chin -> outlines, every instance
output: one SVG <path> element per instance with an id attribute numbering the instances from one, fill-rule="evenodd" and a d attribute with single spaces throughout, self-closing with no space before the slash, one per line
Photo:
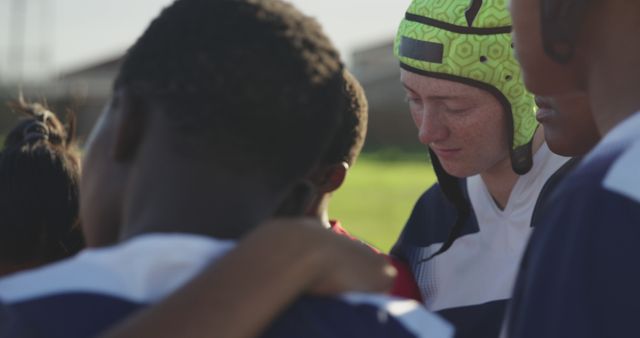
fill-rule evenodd
<path id="1" fill-rule="evenodd" d="M 558 155 L 565 156 L 575 156 L 575 149 L 572 149 L 571 142 L 567 142 L 566 137 L 559 136 L 555 133 L 553 133 L 551 129 L 546 124 L 544 129 L 545 133 L 544 138 L 545 136 L 545 141 L 549 149 L 554 153 Z"/>
<path id="2" fill-rule="evenodd" d="M 547 143 L 550 150 L 554 153 L 558 155 L 569 157 L 577 157 L 586 155 L 592 148 L 594 145 L 577 142 L 565 141 L 567 142 L 562 142 L 562 140 L 548 140 Z"/>
<path id="3" fill-rule="evenodd" d="M 566 144 L 551 141 L 547 141 L 547 144 L 550 150 L 554 153 L 561 156 L 573 156 L 573 155 L 570 149 L 567 149 Z"/>
<path id="4" fill-rule="evenodd" d="M 548 137 L 545 136 L 545 140 L 550 150 L 554 153 L 558 155 L 569 157 L 578 156 L 584 155 L 586 152 L 578 145 L 574 144 L 569 140 L 563 139 L 559 137 L 558 138 Z"/>
<path id="5" fill-rule="evenodd" d="M 478 173 L 477 171 L 459 166 L 452 165 L 448 165 L 444 163 L 441 163 L 445 172 L 450 175 L 459 178 L 464 178 L 476 175 Z"/>

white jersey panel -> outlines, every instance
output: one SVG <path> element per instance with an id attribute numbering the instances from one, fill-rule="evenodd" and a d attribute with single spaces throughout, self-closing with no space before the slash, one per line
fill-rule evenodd
<path id="1" fill-rule="evenodd" d="M 467 188 L 470 200 L 478 222 L 479 232 L 462 236 L 456 240 L 449 250 L 426 263 L 431 266 L 426 270 L 433 276 L 427 280 L 435 285 L 422 289 L 433 290 L 437 292 L 424 295 L 427 308 L 434 311 L 480 304 L 510 298 L 513 285 L 522 253 L 532 230 L 530 223 L 533 211 L 541 190 L 546 182 L 569 159 L 553 154 L 544 143 L 535 155 L 532 169 L 526 174 L 518 178 L 504 211 L 498 208 L 479 175 L 467 178 Z M 435 252 L 443 243 L 431 245 L 429 251 Z"/>
<path id="2" fill-rule="evenodd" d="M 624 153 L 613 163 L 604 180 L 603 185 L 607 189 L 625 196 L 640 203 L 640 190 L 637 189 L 640 187 L 640 141 L 635 139 L 635 142 L 626 149 Z M 620 127 L 615 129 L 611 132 L 611 136 L 607 136 L 607 140 L 612 137 L 616 137 L 619 134 L 621 138 L 625 135 L 633 135 L 640 132 L 640 112 L 636 114 L 624 122 Z"/>

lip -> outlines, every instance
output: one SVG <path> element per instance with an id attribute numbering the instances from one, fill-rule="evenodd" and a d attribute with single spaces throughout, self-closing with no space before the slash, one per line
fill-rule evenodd
<path id="1" fill-rule="evenodd" d="M 440 159 L 450 159 L 454 157 L 459 153 L 461 149 L 459 148 L 447 148 L 431 147 L 431 148 L 436 154 Z"/>
<path id="2" fill-rule="evenodd" d="M 539 108 L 536 112 L 536 117 L 537 121 L 544 124 L 545 123 L 549 122 L 552 118 L 555 112 L 554 110 L 550 109 L 543 108 Z"/>
<path id="3" fill-rule="evenodd" d="M 536 114 L 536 118 L 540 123 L 544 123 L 549 122 L 555 113 L 555 111 L 551 101 L 545 98 L 536 96 L 535 98 L 535 102 L 538 107 Z"/>
<path id="4" fill-rule="evenodd" d="M 535 98 L 535 104 L 541 109 L 553 109 L 553 107 L 549 100 L 546 98 L 545 98 L 537 96 Z"/>

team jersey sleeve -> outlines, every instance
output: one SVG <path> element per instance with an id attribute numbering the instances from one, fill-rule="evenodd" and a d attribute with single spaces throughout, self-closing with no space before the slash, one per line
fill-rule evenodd
<path id="1" fill-rule="evenodd" d="M 24 338 L 30 338 L 45 337 L 37 334 L 27 323 L 22 320 L 16 311 L 10 307 L 0 302 L 0 338 L 13 338 L 17 337 Z"/>
<path id="2" fill-rule="evenodd" d="M 267 338 L 296 338 L 300 337 L 311 338 L 351 338 L 356 337 L 379 338 L 444 338 L 453 337 L 453 327 L 438 316 L 429 312 L 418 303 L 412 300 L 389 297 L 384 295 L 351 293 L 337 298 L 304 297 L 295 303 L 281 316 L 273 324 L 262 337 Z"/>
<path id="3" fill-rule="evenodd" d="M 507 328 L 508 336 L 512 338 L 529 337 L 579 337 L 583 338 L 598 337 L 634 337 L 640 335 L 640 329 L 637 324 L 637 315 L 640 311 L 640 271 L 637 267 L 640 247 L 640 205 L 637 201 L 605 188 L 596 182 L 574 182 L 573 187 L 556 195 L 553 201 L 554 205 L 547 208 L 541 219 L 539 232 L 532 238 L 525 262 L 526 274 L 519 277 L 516 293 Z"/>

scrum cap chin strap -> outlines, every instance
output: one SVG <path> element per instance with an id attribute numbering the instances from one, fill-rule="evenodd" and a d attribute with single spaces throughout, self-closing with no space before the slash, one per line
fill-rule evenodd
<path id="1" fill-rule="evenodd" d="M 447 239 L 439 249 L 428 257 L 421 260 L 425 262 L 446 251 L 451 247 L 454 242 L 461 234 L 465 224 L 470 216 L 471 210 L 471 206 L 460 185 L 460 181 L 457 177 L 452 176 L 445 172 L 439 160 L 433 151 L 429 148 L 429 152 L 433 167 L 442 191 L 446 198 L 453 204 L 457 211 L 456 220 L 450 231 Z"/>

